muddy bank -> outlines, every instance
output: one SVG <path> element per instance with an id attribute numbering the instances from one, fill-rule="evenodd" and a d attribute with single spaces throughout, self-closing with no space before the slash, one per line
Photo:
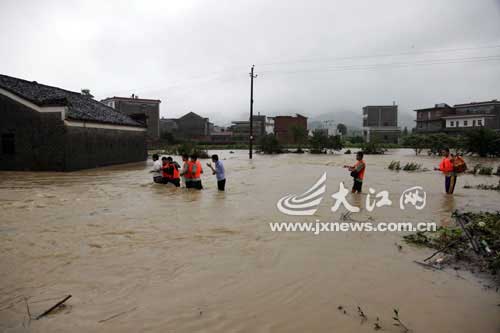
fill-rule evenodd
<path id="1" fill-rule="evenodd" d="M 331 196 L 343 180 L 350 186 L 350 177 L 342 166 L 353 161 L 353 155 L 304 155 L 256 156 L 249 162 L 245 151 L 221 152 L 228 178 L 227 193 L 217 193 L 215 179 L 208 174 L 203 175 L 205 190 L 197 192 L 151 184 L 148 165 L 144 163 L 68 173 L 0 173 L 0 331 L 25 331 L 22 325 L 26 310 L 22 302 L 11 305 L 18 296 L 28 296 L 33 314 L 41 312 L 54 303 L 51 299 L 70 294 L 74 295 L 65 310 L 30 324 L 29 330 L 43 332 L 64 331 L 83 332 L 96 331 L 119 332 L 125 331 L 236 332 L 373 331 L 373 327 L 345 315 L 337 309 L 340 304 L 354 313 L 359 305 L 370 318 L 380 316 L 382 326 L 397 332 L 390 324 L 394 308 L 398 308 L 406 324 L 416 332 L 498 332 L 500 324 L 498 293 L 483 287 L 489 282 L 465 271 L 433 272 L 413 264 L 434 251 L 405 246 L 400 250 L 393 244 L 401 242 L 401 233 L 323 233 L 317 236 L 307 233 L 272 233 L 269 228 L 269 222 L 338 221 L 341 214 L 330 210 L 333 203 Z M 386 155 L 368 156 L 365 189 L 388 190 L 395 204 L 404 189 L 418 184 L 426 190 L 428 198 L 426 209 L 401 211 L 398 205 L 352 214 L 354 220 L 429 222 L 450 225 L 452 210 L 493 210 L 497 208 L 500 194 L 495 191 L 461 189 L 462 185 L 493 184 L 499 180 L 495 177 L 465 175 L 459 178 L 454 197 L 444 195 L 442 176 L 433 172 L 407 173 L 386 170 L 391 160 L 415 161 L 432 170 L 439 158 L 425 156 L 416 158 L 411 150 L 399 150 Z M 276 202 L 287 193 L 301 193 L 327 171 L 327 193 L 314 217 L 292 217 L 281 214 L 276 208 Z M 364 208 L 366 194 L 348 200 Z M 496 165 L 498 161 L 480 161 Z M 102 322 L 120 312 L 118 317 Z"/>

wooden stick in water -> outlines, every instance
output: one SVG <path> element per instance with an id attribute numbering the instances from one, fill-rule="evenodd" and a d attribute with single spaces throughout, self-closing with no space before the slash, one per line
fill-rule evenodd
<path id="1" fill-rule="evenodd" d="M 72 297 L 72 295 L 68 295 L 62 300 L 44 312 L 37 317 L 36 320 L 38 320 L 43 317 L 47 315 L 55 309 L 60 306 L 64 303 L 70 298 Z"/>

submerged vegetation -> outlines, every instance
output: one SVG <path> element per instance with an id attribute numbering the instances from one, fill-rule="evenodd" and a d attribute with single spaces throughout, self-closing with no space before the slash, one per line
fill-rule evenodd
<path id="1" fill-rule="evenodd" d="M 481 164 L 477 164 L 469 171 L 467 172 L 470 174 L 489 175 L 493 175 L 493 167 L 487 166 L 485 166 Z M 498 173 L 498 168 L 497 171 Z"/>
<path id="2" fill-rule="evenodd" d="M 472 188 L 484 190 L 491 190 L 500 191 L 500 180 L 499 183 L 496 185 L 492 185 L 480 184 L 475 186 L 465 185 L 464 188 L 468 189 Z"/>
<path id="3" fill-rule="evenodd" d="M 391 161 L 388 167 L 388 169 L 393 170 L 400 171 L 398 170 L 411 171 L 426 171 L 426 169 L 422 168 L 422 164 L 417 163 L 413 162 L 410 162 L 406 163 L 402 168 L 400 161 Z"/>
<path id="4" fill-rule="evenodd" d="M 400 162 L 401 161 L 391 161 L 388 167 L 388 169 L 393 170 L 399 170 L 401 169 Z"/>
<path id="5" fill-rule="evenodd" d="M 439 227 L 435 232 L 418 232 L 403 237 L 407 243 L 428 247 L 438 250 L 432 255 L 423 261 L 428 261 L 438 254 L 444 256 L 435 261 L 439 263 L 452 262 L 467 264 L 472 271 L 476 268 L 484 272 L 488 272 L 492 274 L 497 274 L 500 269 L 500 212 L 492 213 L 487 212 L 479 213 L 462 213 L 454 212 L 452 216 L 456 219 L 456 226 Z"/>

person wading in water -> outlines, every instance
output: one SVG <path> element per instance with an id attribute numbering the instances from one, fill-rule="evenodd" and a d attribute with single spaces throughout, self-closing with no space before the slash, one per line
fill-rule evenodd
<path id="1" fill-rule="evenodd" d="M 361 193 L 362 191 L 362 187 L 366 166 L 366 165 L 363 159 L 364 155 L 362 151 L 358 151 L 356 155 L 357 162 L 352 166 L 345 165 L 344 168 L 348 168 L 349 172 L 350 171 L 354 181 L 352 189 L 352 193 L 357 193 L 355 192 Z"/>

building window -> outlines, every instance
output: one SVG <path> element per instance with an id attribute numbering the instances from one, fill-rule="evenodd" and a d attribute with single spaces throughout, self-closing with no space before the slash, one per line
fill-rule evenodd
<path id="1" fill-rule="evenodd" d="M 457 128 L 458 126 L 459 128 L 459 121 L 457 120 L 455 124 Z"/>
<path id="2" fill-rule="evenodd" d="M 468 122 L 469 121 L 465 120 L 464 120 L 463 124 L 464 122 L 464 127 L 467 127 L 468 126 Z"/>
<path id="3" fill-rule="evenodd" d="M 480 119 L 476 122 L 478 122 L 478 126 L 482 126 L 482 120 Z"/>
<path id="4" fill-rule="evenodd" d="M 450 121 L 450 127 L 453 127 L 454 125 L 454 121 Z"/>
<path id="5" fill-rule="evenodd" d="M 472 126 L 475 127 L 476 125 L 476 120 L 473 120 L 472 122 Z"/>
<path id="6" fill-rule="evenodd" d="M 2 137 L 2 154 L 9 155 L 14 155 L 15 153 L 15 136 L 12 132 L 7 134 L 3 134 Z"/>

